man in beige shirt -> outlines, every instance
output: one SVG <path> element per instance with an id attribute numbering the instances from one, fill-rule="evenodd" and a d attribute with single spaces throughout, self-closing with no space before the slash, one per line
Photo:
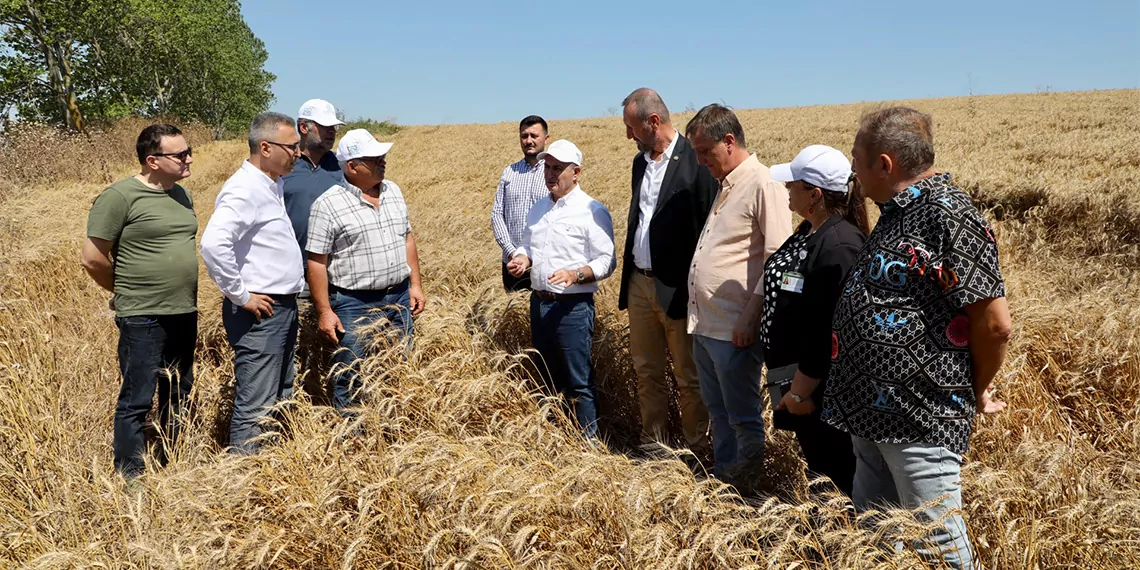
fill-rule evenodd
<path id="1" fill-rule="evenodd" d="M 746 490 L 762 461 L 764 448 L 761 387 L 762 347 L 755 339 L 764 300 L 762 279 L 765 260 L 792 234 L 792 222 L 786 187 L 772 179 L 767 168 L 746 148 L 743 130 L 735 114 L 723 105 L 713 104 L 702 108 L 687 125 L 686 134 L 700 162 L 722 185 L 702 232 L 690 270 L 688 328 L 694 339 L 694 351 L 702 397 L 709 410 L 716 476 Z"/>

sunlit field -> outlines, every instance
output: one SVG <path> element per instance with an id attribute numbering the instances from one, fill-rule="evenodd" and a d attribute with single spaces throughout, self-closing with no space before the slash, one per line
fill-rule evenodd
<path id="1" fill-rule="evenodd" d="M 529 362 L 527 296 L 501 292 L 499 258 L 488 219 L 501 168 L 519 158 L 516 123 L 404 128 L 394 135 L 386 173 L 405 191 L 420 252 L 428 310 L 417 320 L 415 351 L 408 361 L 384 354 L 366 362 L 370 404 L 355 422 L 344 421 L 318 397 L 303 393 L 281 409 L 278 439 L 257 457 L 224 454 L 232 393 L 232 359 L 220 320 L 221 294 L 200 270 L 200 327 L 192 423 L 164 469 L 150 464 L 137 490 L 128 490 L 111 465 L 112 417 L 119 385 L 110 297 L 87 278 L 78 263 L 88 207 L 106 184 L 133 173 L 133 141 L 143 123 L 127 122 L 88 140 L 35 131 L 15 134 L 0 151 L 0 474 L 0 568 L 926 568 L 912 551 L 884 553 L 879 544 L 924 533 L 908 512 L 897 512 L 867 531 L 848 515 L 844 497 L 809 492 L 794 437 L 774 432 L 761 496 L 745 500 L 715 480 L 696 477 L 678 459 L 645 460 L 630 452 L 639 428 L 625 314 L 617 311 L 618 275 L 601 285 L 594 355 L 600 382 L 603 449 L 582 442 L 555 401 L 541 397 Z M 988 569 L 1140 568 L 1140 170 L 1140 92 L 1133 90 L 957 98 L 902 102 L 934 114 L 938 169 L 950 171 L 994 223 L 1015 326 L 1008 358 L 996 381 L 997 395 L 1011 405 L 1004 414 L 979 420 L 963 473 L 965 513 L 978 558 Z M 808 143 L 829 144 L 849 153 L 860 115 L 878 104 L 741 111 L 749 147 L 765 165 L 789 160 Z M 582 188 L 610 208 L 621 252 L 635 149 L 618 117 L 551 122 L 551 137 L 573 140 L 584 153 Z M 244 141 L 210 142 L 208 130 L 188 131 L 195 149 L 192 178 L 185 180 L 204 228 L 218 190 L 247 154 Z M 309 389 L 320 383 L 320 348 L 307 330 L 299 357 L 308 368 Z M 690 115 L 675 114 L 673 124 L 682 130 Z"/>

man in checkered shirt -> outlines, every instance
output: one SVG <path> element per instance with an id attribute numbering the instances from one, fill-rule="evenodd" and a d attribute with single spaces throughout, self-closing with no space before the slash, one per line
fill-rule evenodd
<path id="1" fill-rule="evenodd" d="M 336 153 L 347 184 L 332 187 L 315 201 L 311 209 L 306 247 L 309 285 L 313 303 L 319 315 L 319 330 L 326 338 L 342 347 L 333 356 L 335 371 L 333 402 L 342 411 L 359 403 L 360 382 L 353 364 L 387 341 L 403 339 L 409 346 L 413 332 L 413 317 L 423 310 L 425 302 L 420 279 L 418 254 L 402 193 L 395 183 L 385 180 L 386 155 L 393 144 L 378 142 L 366 129 L 356 129 L 344 134 Z M 383 321 L 387 321 L 388 338 L 373 339 L 363 331 Z"/>
<path id="2" fill-rule="evenodd" d="M 539 200 L 549 194 L 544 177 L 544 161 L 537 156 L 545 150 L 548 137 L 547 123 L 542 117 L 531 115 L 521 120 L 519 128 L 519 139 L 524 158 L 506 167 L 503 172 L 495 195 L 491 215 L 492 226 L 496 240 L 502 251 L 502 276 L 504 288 L 508 291 L 528 291 L 531 287 L 529 272 L 520 277 L 511 276 L 506 267 L 521 240 L 526 227 L 526 217 L 532 206 Z"/>

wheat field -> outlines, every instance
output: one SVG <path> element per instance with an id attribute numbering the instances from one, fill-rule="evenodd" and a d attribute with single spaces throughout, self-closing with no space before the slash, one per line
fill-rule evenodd
<path id="1" fill-rule="evenodd" d="M 605 450 L 583 443 L 556 404 L 538 394 L 529 362 L 526 294 L 508 297 L 500 289 L 499 256 L 489 225 L 490 202 L 502 167 L 518 158 L 516 123 L 405 128 L 393 136 L 387 171 L 406 193 L 421 257 L 428 309 L 418 320 L 415 352 L 408 361 L 382 354 L 366 362 L 371 404 L 352 422 L 303 392 L 279 411 L 279 439 L 259 456 L 235 457 L 222 452 L 232 392 L 231 353 L 220 324 L 220 293 L 200 271 L 200 332 L 191 424 L 166 467 L 149 466 L 136 491 L 127 489 L 111 467 L 111 421 L 119 385 L 112 317 L 105 294 L 88 279 L 77 262 L 88 206 L 105 184 L 132 173 L 132 143 L 142 123 L 127 122 L 88 140 L 31 131 L 10 138 L 0 153 L 0 391 L 0 568 L 926 568 L 912 551 L 884 552 L 878 545 L 924 533 L 908 512 L 894 512 L 876 522 L 850 520 L 838 494 L 809 494 L 794 438 L 774 433 L 761 497 L 744 500 L 716 481 L 694 477 L 679 459 L 642 460 L 626 453 L 637 432 L 635 382 L 625 337 L 626 315 L 616 311 L 617 277 L 604 282 L 599 300 L 595 352 Z M 994 220 L 1015 332 L 995 389 L 1011 406 L 1003 415 L 980 419 L 963 472 L 965 512 L 979 561 L 992 569 L 1140 568 L 1140 280 L 1134 279 L 1140 255 L 1140 92 L 1133 90 L 977 97 L 901 102 L 934 114 L 938 168 L 950 171 Z M 849 152 L 860 114 L 876 104 L 741 111 L 750 147 L 766 165 L 789 160 L 805 145 L 822 142 Z M 634 150 L 619 117 L 551 122 L 551 136 L 573 140 L 584 152 L 582 187 L 610 208 L 621 250 Z M 218 189 L 245 157 L 244 141 L 211 142 L 203 130 L 190 130 L 196 158 L 186 183 L 204 227 Z M 307 336 L 302 357 L 319 353 Z M 677 113 L 673 123 L 682 130 L 688 116 Z"/>

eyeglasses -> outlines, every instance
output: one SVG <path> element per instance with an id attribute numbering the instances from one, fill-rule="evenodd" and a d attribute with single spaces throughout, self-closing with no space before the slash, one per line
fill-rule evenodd
<path id="1" fill-rule="evenodd" d="M 192 147 L 187 146 L 189 147 L 185 150 L 177 153 L 154 153 L 149 156 L 162 157 L 170 157 L 175 159 L 180 162 L 185 162 L 187 158 L 192 157 Z"/>
<path id="2" fill-rule="evenodd" d="M 374 168 L 382 167 L 386 165 L 386 161 L 385 157 L 381 156 L 379 157 L 365 157 L 354 159 L 352 160 L 355 162 L 367 164 Z"/>
<path id="3" fill-rule="evenodd" d="M 300 140 L 296 143 L 288 144 L 265 140 L 266 143 L 281 147 L 295 154 L 300 148 Z"/>

